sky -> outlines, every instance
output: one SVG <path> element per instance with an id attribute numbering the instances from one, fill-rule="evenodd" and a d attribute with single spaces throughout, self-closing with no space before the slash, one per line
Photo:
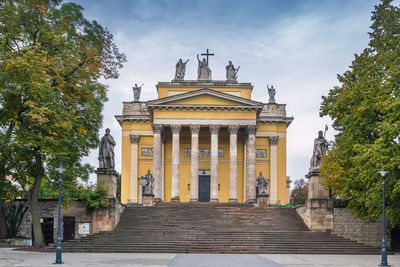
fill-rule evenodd
<path id="1" fill-rule="evenodd" d="M 116 80 L 103 80 L 109 87 L 108 98 L 103 111 L 104 121 L 100 136 L 104 135 L 105 128 L 109 128 L 116 141 L 115 153 L 116 171 L 121 172 L 121 128 L 113 116 L 122 114 L 122 101 L 133 101 L 132 85 L 144 83 L 140 100 L 145 101 L 157 98 L 156 87 L 157 82 L 170 81 L 174 78 L 176 62 L 181 58 L 185 60 L 190 59 L 186 67 L 185 79 L 192 80 L 197 79 L 197 54 L 204 53 L 207 48 L 216 55 L 209 59 L 213 80 L 225 80 L 225 67 L 230 59 L 236 67 L 240 66 L 238 82 L 251 82 L 254 87 L 251 99 L 268 103 L 267 85 L 273 85 L 277 91 L 275 98 L 277 103 L 286 104 L 287 116 L 293 116 L 294 120 L 287 130 L 287 174 L 293 180 L 303 178 L 308 171 L 313 147 L 313 141 L 317 136 L 318 130 L 323 130 L 326 124 L 330 127 L 325 137 L 329 140 L 335 140 L 330 118 L 319 116 L 319 109 L 322 101 L 321 97 L 328 94 L 329 90 L 338 85 L 337 76 L 349 69 L 355 54 L 361 53 L 368 45 L 372 11 L 379 0 L 349 0 L 250 0 L 246 1 L 232 0 L 130 0 L 74 0 L 84 8 L 84 16 L 90 20 L 95 20 L 110 30 L 118 47 L 127 57 L 128 61 L 120 71 L 120 77 Z M 97 150 L 93 150 L 85 160 L 97 167 Z"/>

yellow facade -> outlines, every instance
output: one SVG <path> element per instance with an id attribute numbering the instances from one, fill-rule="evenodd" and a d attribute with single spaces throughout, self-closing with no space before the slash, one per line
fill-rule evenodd
<path id="1" fill-rule="evenodd" d="M 256 156 L 255 164 L 257 177 L 261 173 L 274 185 L 269 187 L 269 194 L 276 194 L 276 203 L 287 203 L 286 174 L 286 130 L 293 118 L 286 117 L 284 105 L 269 103 L 265 104 L 251 100 L 251 92 L 253 88 L 251 84 L 230 84 L 218 82 L 203 84 L 199 82 L 183 82 L 177 83 L 161 83 L 157 84 L 158 99 L 145 102 L 124 102 L 124 110 L 123 115 L 116 116 L 122 128 L 122 158 L 121 203 L 141 202 L 141 186 L 139 180 L 149 170 L 153 173 L 154 167 L 154 146 L 153 125 L 157 124 L 162 126 L 161 170 L 159 176 L 161 189 L 160 200 L 166 202 L 171 202 L 173 171 L 172 131 L 170 125 L 179 123 L 182 129 L 179 135 L 179 202 L 191 202 L 191 157 L 188 151 L 192 148 L 190 125 L 195 123 L 201 127 L 198 139 L 199 151 L 206 151 L 204 156 L 198 158 L 198 166 L 199 174 L 209 172 L 211 165 L 211 157 L 206 153 L 211 147 L 211 134 L 207 125 L 218 124 L 220 128 L 218 136 L 218 149 L 224 153 L 218 157 L 218 202 L 230 202 L 230 134 L 228 130 L 229 125 L 234 124 L 240 126 L 237 135 L 237 171 L 236 180 L 237 202 L 243 203 L 247 201 L 249 196 L 248 187 L 248 153 L 246 128 L 250 125 L 256 125 L 257 129 L 255 142 Z M 279 139 L 275 151 L 270 142 L 272 136 Z M 271 160 L 275 161 L 275 168 L 271 168 Z"/>

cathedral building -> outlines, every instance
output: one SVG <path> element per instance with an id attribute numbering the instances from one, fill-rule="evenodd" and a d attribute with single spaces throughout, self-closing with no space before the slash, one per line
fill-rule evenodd
<path id="1" fill-rule="evenodd" d="M 275 91 L 273 87 L 268 88 L 269 102 L 264 103 L 250 99 L 253 89 L 252 83 L 237 83 L 237 70 L 230 61 L 226 70 L 227 80 L 212 80 L 208 61 L 198 59 L 198 80 L 184 80 L 186 63 L 181 60 L 176 64 L 175 79 L 170 82 L 159 82 L 156 86 L 158 98 L 150 101 L 139 101 L 141 87 L 134 85 L 134 101 L 123 103 L 122 115 L 115 116 L 122 128 L 121 203 L 142 203 L 143 183 L 141 177 L 150 171 L 154 178 L 153 192 L 155 201 L 170 202 L 255 202 L 257 197 L 257 177 L 262 176 L 268 180 L 269 204 L 289 203 L 289 180 L 286 174 L 286 130 L 294 118 L 286 116 L 286 105 L 275 103 Z"/>

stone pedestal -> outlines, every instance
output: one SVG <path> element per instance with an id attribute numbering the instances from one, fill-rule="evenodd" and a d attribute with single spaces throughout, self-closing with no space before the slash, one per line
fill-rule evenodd
<path id="1" fill-rule="evenodd" d="M 319 176 L 319 172 L 317 171 L 307 173 L 306 178 L 308 178 L 308 198 L 306 202 L 304 211 L 301 215 L 304 221 L 309 228 L 314 231 L 323 232 L 331 232 L 333 229 L 333 201 L 329 197 L 329 191 L 324 189 L 320 183 L 325 179 Z"/>
<path id="2" fill-rule="evenodd" d="M 143 206 L 146 207 L 153 206 L 154 202 L 154 195 L 152 194 L 143 194 Z"/>
<path id="3" fill-rule="evenodd" d="M 116 198 L 117 181 L 117 177 L 118 173 L 113 169 L 99 168 L 94 172 L 97 174 L 97 182 L 98 184 L 102 184 L 108 187 L 108 190 L 106 196 L 110 198 Z"/>
<path id="4" fill-rule="evenodd" d="M 259 195 L 261 196 L 257 196 L 257 207 L 260 208 L 267 208 L 268 204 L 268 195 Z"/>

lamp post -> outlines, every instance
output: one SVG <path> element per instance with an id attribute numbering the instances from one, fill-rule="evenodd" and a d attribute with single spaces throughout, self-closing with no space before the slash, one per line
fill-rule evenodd
<path id="1" fill-rule="evenodd" d="M 60 166 L 55 170 L 59 173 L 58 177 L 59 183 L 59 194 L 58 213 L 58 219 L 57 238 L 56 258 L 55 264 L 62 264 L 62 257 L 61 238 L 61 193 L 62 183 L 61 174 L 64 170 L 64 168 L 62 166 L 62 156 L 60 159 Z"/>
<path id="2" fill-rule="evenodd" d="M 386 232 L 385 213 L 385 181 L 384 177 L 387 173 L 388 172 L 382 169 L 379 173 L 383 178 L 382 185 L 382 206 L 383 210 L 382 217 L 382 240 L 381 259 L 381 264 L 378 266 L 390 266 L 387 262 L 387 258 L 386 239 Z"/>

